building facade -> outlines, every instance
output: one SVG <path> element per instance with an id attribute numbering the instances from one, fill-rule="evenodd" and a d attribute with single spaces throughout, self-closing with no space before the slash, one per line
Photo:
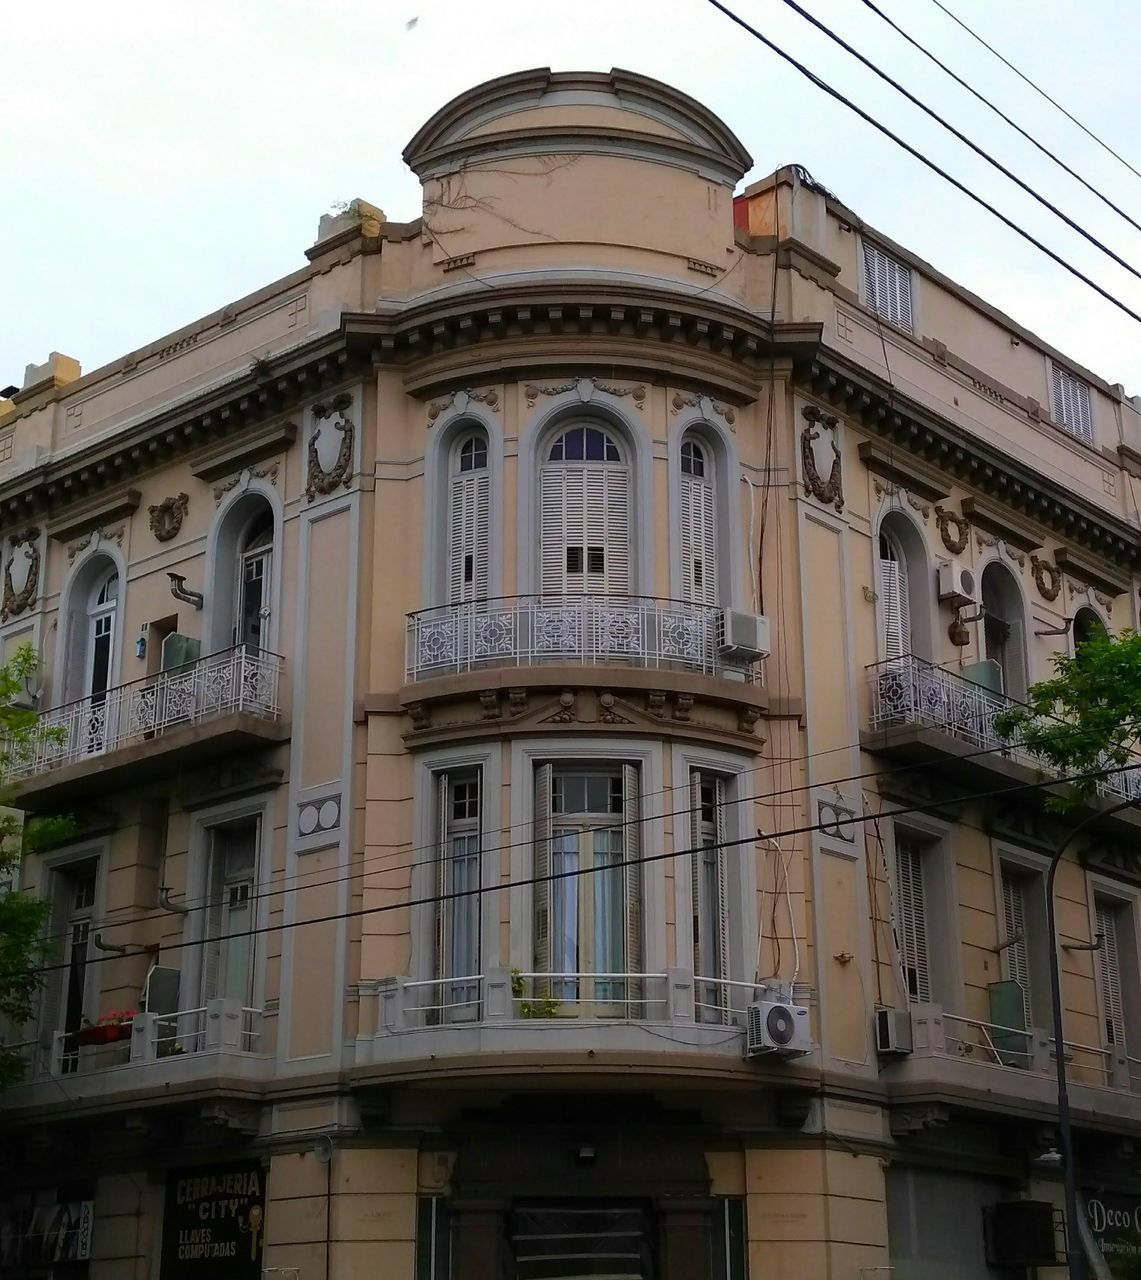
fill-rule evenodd
<path id="1" fill-rule="evenodd" d="M 3 655 L 33 645 L 42 670 L 24 693 L 48 732 L 10 765 L 24 809 L 75 815 L 75 838 L 27 863 L 19 890 L 48 896 L 55 952 L 37 1025 L 21 1030 L 28 1076 L 2 1100 L 0 1275 L 175 1279 L 203 1275 L 486 1280 L 573 1277 L 991 1277 L 1002 1258 L 1044 1261 L 1059 1205 L 1043 871 L 1068 828 L 1043 810 L 1043 776 L 992 721 L 1092 628 L 1137 625 L 1141 407 L 862 222 L 798 168 L 733 194 L 752 161 L 726 125 L 684 94 L 639 75 L 529 72 L 480 85 L 439 110 L 405 149 L 425 192 L 422 218 L 396 225 L 363 201 L 324 219 L 305 268 L 91 374 L 57 353 L 0 402 Z M 1083 1197 L 1106 1251 L 1126 1248 L 1124 1220 L 1141 1201 L 1131 1143 L 1141 1127 L 1141 976 L 1135 818 L 1109 811 L 1135 784 L 1117 772 L 1057 880 L 1065 1020 Z"/>

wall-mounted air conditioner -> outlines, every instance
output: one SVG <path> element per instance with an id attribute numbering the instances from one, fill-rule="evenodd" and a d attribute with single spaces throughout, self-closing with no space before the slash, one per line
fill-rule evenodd
<path id="1" fill-rule="evenodd" d="M 782 1001 L 761 1001 L 748 1005 L 746 1057 L 773 1055 L 785 1057 L 799 1056 L 810 1053 L 812 1049 L 808 1009 Z"/>
<path id="2" fill-rule="evenodd" d="M 753 660 L 765 657 L 770 653 L 768 617 L 723 608 L 718 617 L 718 649 L 722 655 L 747 660 Z"/>
<path id="3" fill-rule="evenodd" d="M 957 607 L 966 605 L 977 604 L 979 600 L 976 575 L 972 569 L 956 560 L 938 565 L 937 582 L 939 602 L 950 603 Z"/>
<path id="4" fill-rule="evenodd" d="M 911 1054 L 913 1047 L 912 1028 L 910 1010 L 878 1009 L 875 1013 L 875 1029 L 877 1053 L 881 1055 L 894 1055 Z"/>

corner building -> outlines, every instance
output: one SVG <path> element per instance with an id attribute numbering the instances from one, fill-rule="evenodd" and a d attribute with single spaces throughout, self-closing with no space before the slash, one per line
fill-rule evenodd
<path id="1" fill-rule="evenodd" d="M 752 161 L 723 122 L 685 95 L 638 75 L 538 71 L 484 83 L 440 109 L 404 152 L 424 186 L 423 218 L 397 225 L 365 202 L 324 220 L 303 269 L 91 374 L 56 352 L 0 404 L 3 653 L 32 643 L 43 667 L 23 696 L 55 731 L 13 766 L 28 811 L 76 815 L 75 838 L 26 865 L 24 888 L 50 896 L 56 952 L 37 1025 L 20 1029 L 28 1075 L 0 1101 L 0 1276 L 179 1279 L 198 1275 L 485 1280 L 604 1276 L 697 1280 L 991 1278 L 1060 1229 L 1043 868 L 1066 831 L 1044 812 L 1038 770 L 994 735 L 993 716 L 1091 628 L 1136 625 L 1141 417 L 1134 402 L 873 229 L 797 168 L 733 194 Z M 1141 983 L 1135 817 L 1104 812 L 1057 878 L 1065 1012 L 1082 1193 L 1106 1249 L 1141 1194 L 1131 1143 L 1141 1129 Z M 764 1003 L 782 1013 L 796 1053 L 766 1052 L 766 1024 L 746 1026 Z M 1130 794 L 1132 774 L 1108 778 L 1099 812 Z"/>

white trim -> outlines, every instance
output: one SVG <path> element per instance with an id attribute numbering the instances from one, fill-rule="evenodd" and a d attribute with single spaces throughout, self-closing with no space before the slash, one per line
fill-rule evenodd
<path id="1" fill-rule="evenodd" d="M 282 564 L 284 557 L 284 502 L 278 489 L 262 478 L 246 474 L 244 482 L 226 495 L 217 509 L 208 534 L 204 567 L 203 589 L 205 596 L 202 630 L 204 654 L 229 648 L 233 642 L 235 586 L 241 558 L 237 545 L 249 519 L 231 515 L 238 504 L 253 505 L 248 501 L 253 494 L 268 501 L 273 518 L 273 553 L 271 557 L 271 578 L 266 599 L 270 610 L 265 647 L 276 653 L 284 630 L 280 616 Z M 222 565 L 220 543 L 224 532 L 229 542 L 231 524 L 236 524 L 233 535 L 233 554 L 226 553 L 231 562 L 228 567 Z"/>
<path id="2" fill-rule="evenodd" d="M 539 481 L 544 452 L 557 430 L 577 424 L 596 425 L 612 431 L 626 457 L 629 476 L 630 595 L 654 595 L 652 445 L 646 423 L 637 421 L 623 405 L 623 399 L 593 388 L 588 379 L 581 380 L 589 394 L 585 398 L 575 389 L 544 400 L 519 430 L 517 495 L 518 538 L 516 595 L 538 594 L 541 590 L 539 551 L 540 518 Z"/>
<path id="3" fill-rule="evenodd" d="M 664 849 L 664 827 L 662 815 L 663 766 L 661 741 L 648 744 L 644 739 L 586 737 L 563 735 L 550 738 L 518 740 L 511 743 L 511 769 L 510 846 L 510 941 L 509 966 L 531 970 L 533 935 L 533 886 L 524 883 L 531 875 L 532 854 L 531 841 L 534 771 L 538 764 L 565 761 L 638 765 L 639 770 L 641 850 L 651 853 Z M 661 859 L 643 866 L 643 963 L 646 972 L 662 972 L 667 962 L 664 864 Z"/>
<path id="4" fill-rule="evenodd" d="M 75 596 L 78 589 L 84 593 L 82 613 L 85 626 L 89 616 L 87 598 L 98 576 L 93 573 L 91 566 L 96 559 L 110 559 L 119 576 L 119 594 L 116 607 L 118 624 L 114 629 L 109 688 L 122 684 L 121 670 L 127 586 L 127 560 L 120 546 L 108 541 L 101 541 L 85 550 L 72 565 L 61 589 L 56 615 L 57 624 L 51 688 L 42 703 L 42 707 L 59 706 L 86 696 L 83 691 L 73 691 L 66 685 L 71 656 L 70 650 L 74 640 L 72 632 L 72 615 L 76 607 Z"/>

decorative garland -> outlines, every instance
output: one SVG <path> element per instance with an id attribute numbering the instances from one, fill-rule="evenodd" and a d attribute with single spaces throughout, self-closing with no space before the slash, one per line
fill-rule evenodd
<path id="1" fill-rule="evenodd" d="M 1058 566 L 1035 555 L 1031 555 L 1032 574 L 1038 591 L 1046 601 L 1051 602 L 1057 599 L 1062 589 L 1063 579 L 1062 571 Z"/>
<path id="2" fill-rule="evenodd" d="M 970 525 L 966 517 L 957 514 L 937 504 L 935 510 L 937 526 L 944 545 L 952 555 L 959 555 L 965 550 L 969 537 Z M 951 526 L 954 526 L 955 533 L 951 534 Z"/>
<path id="3" fill-rule="evenodd" d="M 170 541 L 178 535 L 188 510 L 189 499 L 187 493 L 180 493 L 175 496 L 166 498 L 160 503 L 149 506 L 149 526 L 156 539 L 163 543 Z"/>
<path id="4" fill-rule="evenodd" d="M 22 544 L 30 547 L 28 575 L 23 589 L 17 592 L 14 588 L 11 572 L 12 558 L 10 555 L 4 571 L 4 582 L 3 599 L 0 605 L 0 621 L 6 622 L 12 617 L 18 616 L 35 603 L 39 579 L 41 557 L 38 545 L 39 528 L 30 527 L 24 531 L 11 536 L 9 540 L 13 553 Z"/>
<path id="5" fill-rule="evenodd" d="M 306 493 L 307 501 L 312 502 L 317 495 L 328 495 L 342 484 L 347 487 L 351 480 L 355 430 L 354 424 L 344 416 L 344 411 L 353 402 L 349 393 L 340 393 L 327 403 L 318 403 L 313 406 L 314 417 L 318 422 L 337 413 L 339 419 L 332 424 L 342 435 L 337 457 L 332 468 L 326 472 L 321 465 L 317 444 L 318 430 L 312 433 L 309 440 Z"/>
<path id="6" fill-rule="evenodd" d="M 824 416 L 816 407 L 808 406 L 802 412 L 808 424 L 802 431 L 800 440 L 805 494 L 812 496 L 825 505 L 834 506 L 837 512 L 843 512 L 844 505 L 841 451 L 836 437 L 838 422 L 835 416 Z M 832 432 L 830 443 L 834 456 L 828 480 L 823 480 L 817 468 L 813 443 L 820 433 L 816 429 L 815 423 L 820 423 Z"/>

